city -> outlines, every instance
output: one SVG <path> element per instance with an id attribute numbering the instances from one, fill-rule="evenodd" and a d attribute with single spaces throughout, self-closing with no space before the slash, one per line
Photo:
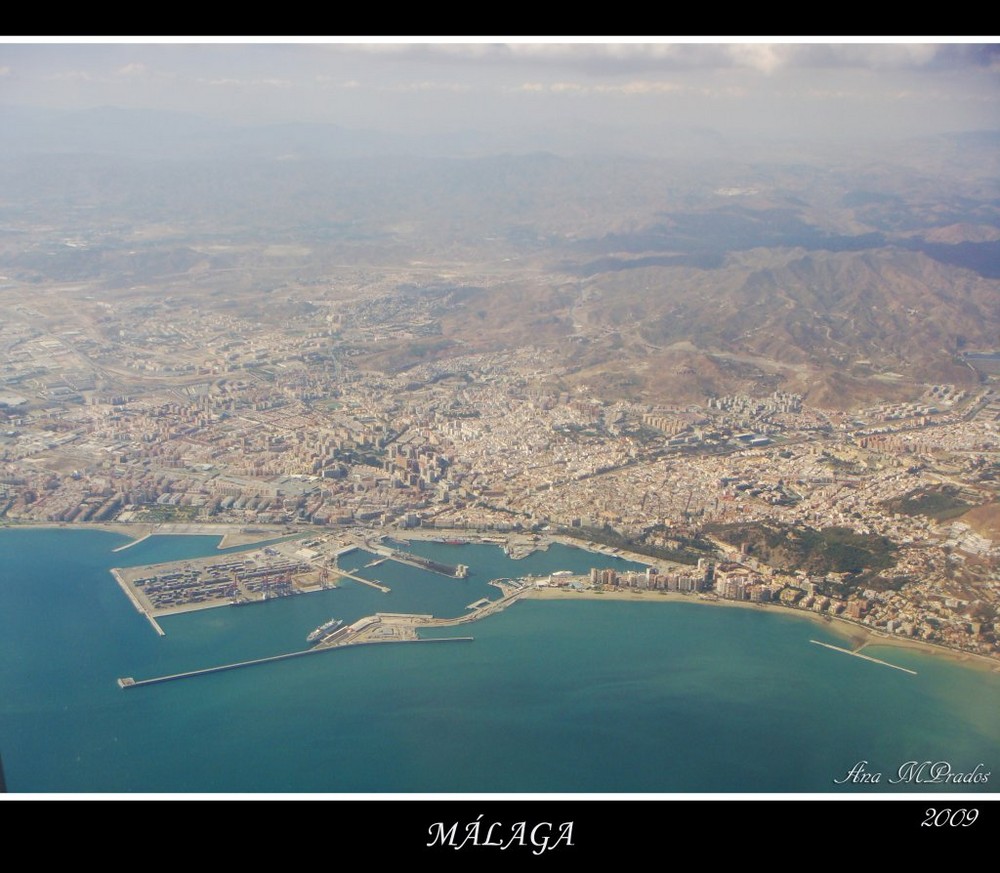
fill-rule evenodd
<path id="1" fill-rule="evenodd" d="M 353 532 L 408 531 L 524 533 L 609 543 L 646 557 L 656 574 L 613 584 L 674 592 L 694 564 L 703 567 L 692 590 L 709 590 L 722 599 L 770 602 L 854 620 L 876 631 L 993 657 L 1000 656 L 996 625 L 1000 595 L 995 569 L 1000 552 L 995 505 L 1000 398 L 991 386 L 930 385 L 918 400 L 840 411 L 810 407 L 798 394 L 709 396 L 701 403 L 666 405 L 607 399 L 585 386 L 558 391 L 566 363 L 542 347 L 453 356 L 393 374 L 355 366 L 349 353 L 379 333 L 413 335 L 410 314 L 395 312 L 386 300 L 343 300 L 345 282 L 285 289 L 286 298 L 310 302 L 309 313 L 279 325 L 256 323 L 177 297 L 149 303 L 125 293 L 114 302 L 64 287 L 34 296 L 29 307 L 15 282 L 0 290 L 0 344 L 5 350 L 0 399 L 0 517 L 6 524 L 127 524 L 146 531 L 165 525 L 225 525 L 292 532 L 323 527 Z M 819 531 L 819 552 L 769 547 L 757 535 L 765 528 L 787 543 Z M 69 294 L 75 298 L 72 308 L 46 304 Z"/>

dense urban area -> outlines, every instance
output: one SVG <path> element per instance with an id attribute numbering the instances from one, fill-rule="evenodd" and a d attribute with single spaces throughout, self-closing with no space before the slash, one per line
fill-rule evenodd
<path id="1" fill-rule="evenodd" d="M 610 398 L 580 382 L 562 382 L 566 361 L 543 346 L 450 355 L 395 372 L 358 365 L 356 349 L 389 336 L 402 346 L 433 334 L 433 315 L 384 291 L 400 278 L 346 270 L 328 282 L 287 286 L 275 293 L 310 305 L 264 321 L 198 299 L 103 293 L 82 285 L 51 287 L 33 294 L 8 277 L 0 291 L 0 522 L 7 524 L 206 524 L 350 533 L 357 542 L 393 531 L 526 537 L 538 545 L 554 538 L 641 558 L 653 568 L 647 573 L 594 572 L 575 586 L 698 592 L 704 597 L 778 604 L 849 619 L 881 632 L 1000 658 L 997 508 L 999 397 L 988 374 L 969 385 L 932 384 L 915 400 L 836 410 L 813 408 L 796 393 L 761 390 L 675 404 Z M 298 573 L 322 584 L 307 550 L 274 577 L 287 587 Z M 228 577 L 219 584 L 227 597 L 239 593 Z M 406 278 L 419 293 L 420 275 Z"/>

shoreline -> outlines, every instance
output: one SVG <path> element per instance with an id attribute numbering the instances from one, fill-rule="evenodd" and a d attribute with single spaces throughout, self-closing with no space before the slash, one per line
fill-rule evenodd
<path id="1" fill-rule="evenodd" d="M 857 652 L 868 647 L 909 648 L 930 655 L 942 656 L 955 663 L 1000 675 L 1000 661 L 981 655 L 950 648 L 925 641 L 885 636 L 874 630 L 837 617 L 775 604 L 765 604 L 706 598 L 682 593 L 649 591 L 573 591 L 556 588 L 535 588 L 522 595 L 527 599 L 550 600 L 612 600 L 624 602 L 686 603 L 727 608 L 749 609 L 807 619 L 826 627 L 849 642 Z"/>
<path id="2" fill-rule="evenodd" d="M 610 599 L 628 602 L 692 603 L 713 606 L 765 610 L 772 613 L 799 617 L 818 622 L 848 641 L 857 650 L 868 647 L 911 648 L 929 655 L 939 655 L 964 666 L 993 673 L 1000 673 L 1000 660 L 930 642 L 887 635 L 877 630 L 842 618 L 772 603 L 754 603 L 701 597 L 683 593 L 625 589 L 617 591 L 571 590 L 551 588 L 532 588 L 523 595 L 528 599 Z M 275 526 L 275 531 L 255 527 L 252 534 L 245 531 L 245 526 L 236 524 L 151 524 L 147 522 L 101 522 L 93 523 L 41 522 L 7 523 L 0 524 L 0 530 L 29 529 L 99 530 L 133 537 L 129 542 L 112 550 L 118 553 L 153 535 L 200 535 L 221 537 L 217 548 L 221 550 L 287 536 L 308 535 L 310 530 L 288 530 L 288 526 Z M 590 548 L 583 542 L 555 534 L 541 534 L 535 550 L 542 550 L 555 543 L 592 553 L 648 565 L 653 559 L 624 549 Z M 498 545 L 494 539 L 516 536 L 461 529 L 424 530 L 417 537 L 407 537 L 412 531 L 397 532 L 400 538 L 431 539 L 452 534 L 475 543 Z M 171 608 L 159 614 L 164 616 L 206 608 L 205 604 Z M 152 622 L 153 615 L 141 610 Z"/>
<path id="3" fill-rule="evenodd" d="M 121 522 L 73 523 L 69 522 L 5 522 L 0 525 L 0 530 L 35 529 L 88 530 L 108 532 L 130 537 L 129 542 L 114 548 L 111 552 L 122 552 L 153 536 L 207 536 L 220 538 L 216 549 L 223 550 L 282 538 L 308 535 L 311 531 L 307 529 L 289 531 L 286 526 L 275 525 L 273 529 L 258 526 L 248 530 L 246 525 L 238 524 Z"/>

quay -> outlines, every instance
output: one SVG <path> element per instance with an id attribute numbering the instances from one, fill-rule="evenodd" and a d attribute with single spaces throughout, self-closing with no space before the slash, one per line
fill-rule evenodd
<path id="1" fill-rule="evenodd" d="M 159 636 L 165 636 L 165 633 L 151 613 L 141 603 L 131 588 L 125 581 L 119 573 L 117 568 L 110 570 L 112 575 L 121 589 L 126 595 L 140 614 L 145 616 Z"/>
<path id="2" fill-rule="evenodd" d="M 343 577 L 359 583 L 364 584 L 377 589 L 384 593 L 390 593 L 391 589 L 377 580 L 369 580 L 354 574 L 348 571 L 343 570 L 338 567 L 329 567 L 330 573 L 335 573 Z"/>
<path id="3" fill-rule="evenodd" d="M 375 544 L 366 543 L 365 548 L 387 559 L 452 578 L 466 578 L 469 573 L 468 567 L 462 564 L 452 565 L 437 561 L 399 549 L 394 549 L 381 543 Z"/>
<path id="4" fill-rule="evenodd" d="M 913 675 L 917 675 L 916 671 L 903 667 L 875 658 L 859 653 L 861 652 L 854 651 L 816 640 L 809 640 L 813 643 L 829 649 L 854 656 L 875 663 L 893 668 Z"/>

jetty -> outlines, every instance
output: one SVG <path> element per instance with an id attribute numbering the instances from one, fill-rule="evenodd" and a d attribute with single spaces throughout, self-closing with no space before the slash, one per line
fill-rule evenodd
<path id="1" fill-rule="evenodd" d="M 123 689 L 130 689 L 239 669 L 269 663 L 292 659 L 334 650 L 343 646 L 332 645 L 330 646 L 320 646 L 310 649 L 210 667 L 196 670 L 139 680 L 129 677 L 122 677 L 117 680 L 118 686 Z M 440 638 L 404 640 L 407 642 L 430 643 L 438 642 L 473 641 L 473 637 L 448 637 Z M 393 642 L 398 640 L 381 640 L 359 641 L 351 645 L 362 645 L 386 642 Z"/>
<path id="2" fill-rule="evenodd" d="M 890 663 L 867 655 L 862 654 L 858 651 L 854 651 L 816 640 L 809 640 L 815 644 L 839 652 L 854 656 L 871 662 L 896 669 L 912 675 L 917 675 L 917 671 L 896 665 Z"/>
<path id="3" fill-rule="evenodd" d="M 111 551 L 115 553 L 123 551 L 139 544 L 153 536 L 153 533 L 148 533 L 113 549 Z"/>
<path id="4" fill-rule="evenodd" d="M 346 571 L 337 567 L 330 567 L 329 571 L 347 579 L 372 587 L 384 593 L 390 593 L 391 589 L 387 586 L 377 580 L 370 580 L 356 575 L 350 571 Z"/>

